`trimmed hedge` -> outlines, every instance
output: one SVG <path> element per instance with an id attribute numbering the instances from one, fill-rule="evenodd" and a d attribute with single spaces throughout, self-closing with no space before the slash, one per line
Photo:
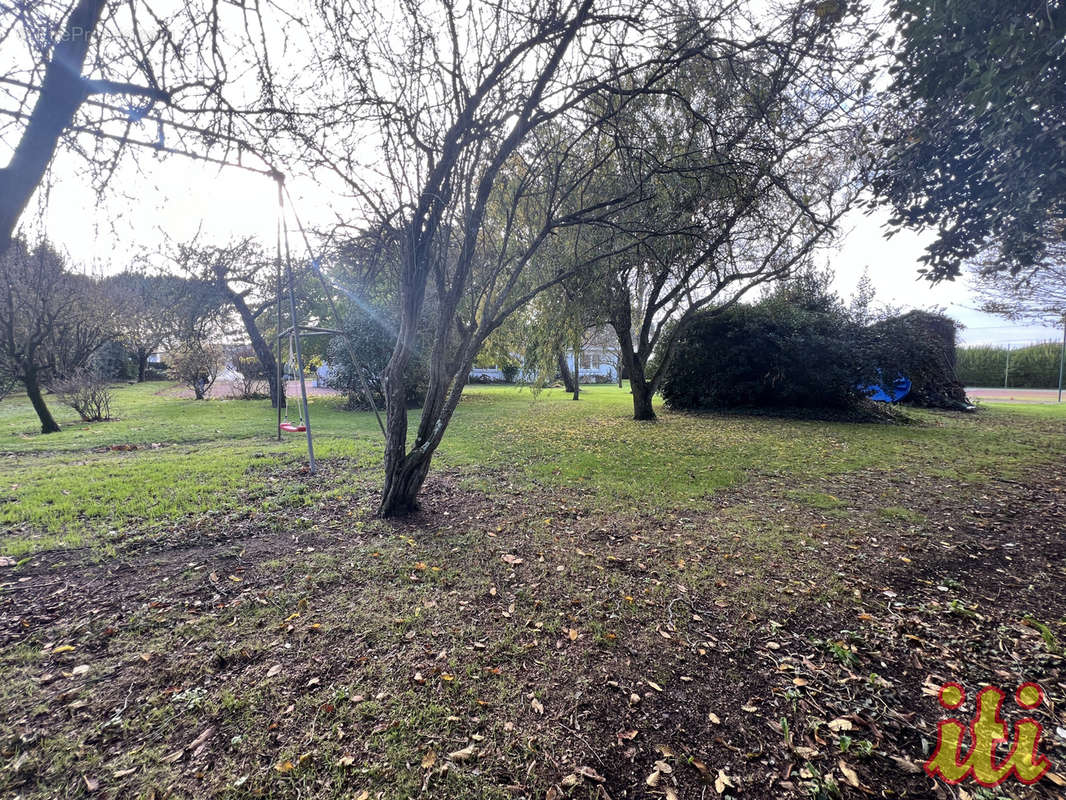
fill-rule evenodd
<path id="1" fill-rule="evenodd" d="M 960 379 L 965 385 L 980 387 L 1003 387 L 1006 379 L 1007 387 L 1020 388 L 1057 388 L 1062 343 L 1051 341 L 1009 351 L 1009 374 L 1007 370 L 1008 349 L 1004 347 L 980 346 L 962 347 L 957 349 L 957 371 Z"/>

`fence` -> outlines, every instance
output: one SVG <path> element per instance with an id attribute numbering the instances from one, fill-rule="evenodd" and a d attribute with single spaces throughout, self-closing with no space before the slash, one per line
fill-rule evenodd
<path id="1" fill-rule="evenodd" d="M 1048 341 L 1021 347 L 985 345 L 958 347 L 956 370 L 959 379 L 965 386 L 1053 389 L 1059 386 L 1060 361 L 1062 354 L 1062 342 Z"/>

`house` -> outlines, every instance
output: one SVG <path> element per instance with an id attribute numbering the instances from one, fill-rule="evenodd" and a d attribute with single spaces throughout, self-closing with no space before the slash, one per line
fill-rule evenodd
<path id="1" fill-rule="evenodd" d="M 585 335 L 582 348 L 579 352 L 578 371 L 580 383 L 610 383 L 618 380 L 619 358 L 617 339 L 611 327 L 604 326 L 589 330 Z M 505 382 L 504 370 L 498 365 L 476 366 L 470 370 L 470 382 Z M 575 355 L 573 351 L 568 351 L 565 356 L 571 373 L 575 372 Z M 532 381 L 534 376 L 524 369 L 520 369 L 517 376 L 518 381 Z M 515 354 L 516 360 L 520 360 L 520 356 Z"/>

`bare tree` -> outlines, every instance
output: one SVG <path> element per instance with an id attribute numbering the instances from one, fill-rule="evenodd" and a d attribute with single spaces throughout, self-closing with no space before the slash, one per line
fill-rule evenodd
<path id="1" fill-rule="evenodd" d="M 277 407 L 279 390 L 284 402 L 284 385 L 277 382 L 274 347 L 267 341 L 266 335 L 275 335 L 269 316 L 277 301 L 277 287 L 273 274 L 275 264 L 250 237 L 224 246 L 202 245 L 195 242 L 178 245 L 171 257 L 181 270 L 192 279 L 213 287 L 236 311 L 263 373 L 267 378 L 273 407 Z"/>
<path id="2" fill-rule="evenodd" d="M 37 0 L 16 3 L 0 29 L 0 44 L 4 45 L 0 84 L 0 138 L 13 146 L 10 162 L 0 172 L 0 254 L 6 250 L 22 214 L 43 179 L 56 151 L 63 147 L 86 157 L 98 187 L 106 184 L 129 144 L 142 145 L 158 153 L 186 149 L 194 155 L 214 161 L 252 149 L 243 136 L 251 129 L 243 124 L 246 114 L 271 118 L 284 113 L 274 107 L 271 67 L 261 44 L 265 41 L 259 3 L 219 3 L 215 0 L 182 0 L 176 3 L 145 0 Z M 224 94 L 230 83 L 240 83 L 241 103 L 230 102 Z M 251 73 L 256 79 L 239 81 L 235 75 Z"/>
<path id="3" fill-rule="evenodd" d="M 117 317 L 118 334 L 121 341 L 133 355 L 137 363 L 137 382 L 145 381 L 149 357 L 160 350 L 165 343 L 172 339 L 179 327 L 175 312 L 185 291 L 182 279 L 165 275 L 151 275 L 140 272 L 127 271 L 104 279 L 104 288 L 118 312 Z"/>
<path id="4" fill-rule="evenodd" d="M 45 242 L 32 249 L 24 241 L 16 239 L 0 259 L 0 370 L 24 385 L 29 399 L 40 421 L 42 433 L 52 433 L 60 430 L 44 399 L 42 388 L 85 367 L 92 355 L 113 336 L 115 324 L 114 314 L 100 285 L 87 277 L 68 272 L 63 258 Z"/>
<path id="5" fill-rule="evenodd" d="M 1015 275 L 1002 271 L 999 253 L 989 251 L 971 265 L 975 290 L 983 311 L 1000 315 L 1010 319 L 1059 324 L 1066 320 L 1066 243 L 1050 237 L 1043 260 L 1037 265 L 1019 270 Z"/>
<path id="6" fill-rule="evenodd" d="M 652 92 L 683 63 L 696 58 L 727 61 L 765 38 L 734 0 L 717 0 L 698 12 L 668 3 L 638 3 L 619 0 L 595 6 L 590 0 L 539 5 L 479 2 L 433 4 L 412 0 L 396 8 L 375 3 L 319 0 L 327 32 L 319 38 L 321 56 L 315 77 L 327 97 L 316 130 L 298 132 L 310 163 L 340 176 L 357 202 L 357 213 L 390 233 L 400 246 L 396 345 L 386 373 L 387 431 L 384 492 L 378 512 L 385 517 L 410 511 L 460 397 L 473 359 L 488 336 L 515 310 L 568 275 L 535 255 L 552 233 L 640 202 L 627 194 L 585 200 L 582 188 L 611 155 L 611 142 L 602 143 L 599 130 L 634 98 Z M 409 447 L 404 377 L 429 291 L 437 302 L 429 387 L 414 441 Z M 503 213 L 488 214 L 494 202 Z"/>

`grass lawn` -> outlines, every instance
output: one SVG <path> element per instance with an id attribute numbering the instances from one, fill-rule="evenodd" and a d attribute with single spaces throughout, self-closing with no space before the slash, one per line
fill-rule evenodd
<path id="1" fill-rule="evenodd" d="M 396 523 L 373 519 L 383 445 L 372 415 L 343 411 L 337 398 L 314 398 L 311 410 L 320 474 L 307 474 L 302 434 L 277 442 L 268 402 L 179 400 L 166 384 L 118 388 L 112 422 L 87 425 L 55 406 L 62 433 L 42 437 L 24 396 L 0 402 L 0 676 L 0 792 L 19 797 L 631 797 L 1058 797 L 1066 760 L 1066 542 L 1066 411 L 1057 406 L 998 404 L 971 415 L 911 411 L 909 425 L 851 424 L 745 416 L 663 413 L 655 424 L 632 422 L 630 395 L 614 387 L 588 387 L 576 403 L 562 392 L 470 387 L 436 457 L 420 514 Z M 920 771 L 942 717 L 934 687 L 950 679 L 973 693 L 988 682 L 1012 692 L 1023 680 L 1040 681 L 1047 699 L 1037 711 L 1054 772 L 1033 786 L 940 788 Z"/>

